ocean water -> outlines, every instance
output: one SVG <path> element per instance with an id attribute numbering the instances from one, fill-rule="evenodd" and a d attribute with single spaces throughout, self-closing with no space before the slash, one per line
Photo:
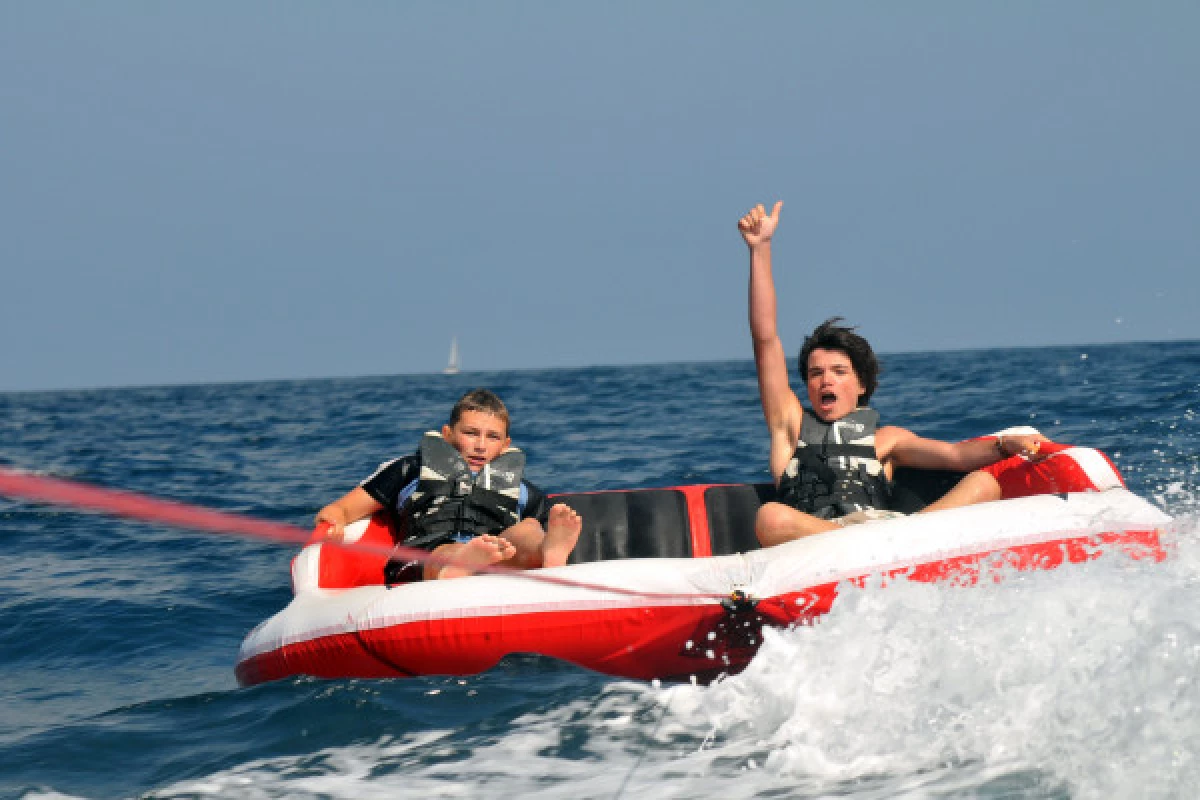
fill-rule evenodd
<path id="1" fill-rule="evenodd" d="M 480 676 L 379 681 L 289 680 L 243 690 L 231 671 L 244 634 L 289 602 L 289 561 L 296 548 L 245 538 L 187 531 L 0 498 L 0 797 L 308 798 L 465 797 L 1059 798 L 1192 797 L 1200 790 L 1200 423 L 1200 342 L 888 355 L 876 404 L 886 420 L 941 439 L 963 438 L 1018 424 L 1033 425 L 1055 440 L 1097 446 L 1112 455 L 1131 488 L 1172 515 L 1169 560 L 1155 565 L 1115 558 L 973 588 L 907 586 L 848 588 L 834 612 L 814 627 L 772 632 L 747 671 L 709 686 L 655 684 L 608 678 L 547 659 L 522 655 Z M 512 410 L 514 441 L 529 453 L 529 477 L 550 492 L 766 479 L 766 441 L 751 362 L 0 394 L 0 464 L 308 527 L 317 508 L 347 490 L 383 460 L 412 450 L 423 430 L 438 426 L 461 391 L 482 384 L 498 391 Z"/>

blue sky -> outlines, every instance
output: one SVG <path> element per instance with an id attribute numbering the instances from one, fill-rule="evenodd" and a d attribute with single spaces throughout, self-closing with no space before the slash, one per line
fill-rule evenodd
<path id="1" fill-rule="evenodd" d="M 1200 88 L 1200 7 L 1192 3 L 700 3 L 694 2 L 512 3 L 74 3 L 13 0 L 0 5 L 0 323 L 3 349 L 0 391 L 437 371 L 457 335 L 465 370 L 750 358 L 745 318 L 746 256 L 734 222 L 754 202 L 786 201 L 774 252 L 785 346 L 793 353 L 805 331 L 829 315 L 845 315 L 883 352 L 1200 338 Z"/>

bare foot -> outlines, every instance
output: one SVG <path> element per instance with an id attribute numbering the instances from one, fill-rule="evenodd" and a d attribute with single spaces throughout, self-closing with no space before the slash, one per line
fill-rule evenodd
<path id="1" fill-rule="evenodd" d="M 547 567 L 563 566 L 578 541 L 582 528 L 582 520 L 578 513 L 566 504 L 560 503 L 551 508 L 548 517 L 545 536 L 542 546 L 542 566 Z"/>
<path id="2" fill-rule="evenodd" d="M 439 555 L 452 559 L 454 563 L 434 568 L 436 572 L 435 579 L 450 579 L 474 574 L 476 567 L 487 566 L 510 558 L 515 555 L 516 550 L 512 543 L 500 537 L 484 534 L 462 544 L 444 545 L 432 551 Z"/>

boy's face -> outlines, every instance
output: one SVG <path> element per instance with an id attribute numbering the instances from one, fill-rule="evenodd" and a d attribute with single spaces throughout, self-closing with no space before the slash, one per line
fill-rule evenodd
<path id="1" fill-rule="evenodd" d="M 809 400 L 816 415 L 825 422 L 834 422 L 855 410 L 864 389 L 848 355 L 843 351 L 817 348 L 810 353 L 806 367 L 807 373 L 805 377 Z"/>
<path id="2" fill-rule="evenodd" d="M 472 471 L 477 471 L 507 449 L 511 441 L 504 421 L 492 413 L 480 411 L 464 411 L 458 421 L 453 425 L 444 425 L 442 429 L 443 438 L 462 454 Z"/>

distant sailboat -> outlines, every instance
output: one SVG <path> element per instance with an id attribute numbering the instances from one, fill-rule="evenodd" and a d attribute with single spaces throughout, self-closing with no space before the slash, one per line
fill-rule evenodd
<path id="1" fill-rule="evenodd" d="M 457 338 L 453 336 L 448 363 L 442 373 L 448 375 L 458 374 L 460 371 L 459 354 L 457 342 Z"/>

